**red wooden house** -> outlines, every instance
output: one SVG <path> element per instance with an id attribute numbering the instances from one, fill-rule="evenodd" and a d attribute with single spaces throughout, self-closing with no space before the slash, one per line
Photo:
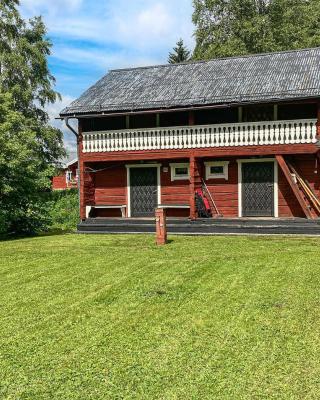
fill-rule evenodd
<path id="1" fill-rule="evenodd" d="M 74 155 L 64 162 L 63 165 L 58 174 L 52 177 L 52 190 L 65 190 L 79 187 L 78 186 L 78 160 Z"/>
<path id="2" fill-rule="evenodd" d="M 98 217 L 153 217 L 155 207 L 166 208 L 169 216 L 195 218 L 200 217 L 249 218 L 266 217 L 280 218 L 303 217 L 309 219 L 318 218 L 320 209 L 319 149 L 320 123 L 320 48 L 218 59 L 207 61 L 116 70 L 111 71 L 60 114 L 63 119 L 75 118 L 79 120 L 78 143 L 79 150 L 81 220 Z"/>

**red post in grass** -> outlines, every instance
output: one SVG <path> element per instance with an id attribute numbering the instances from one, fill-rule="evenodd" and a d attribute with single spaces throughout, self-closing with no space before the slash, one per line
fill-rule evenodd
<path id="1" fill-rule="evenodd" d="M 156 244 L 159 245 L 165 245 L 167 242 L 167 238 L 166 217 L 166 213 L 165 209 L 156 208 L 155 212 L 156 222 Z"/>

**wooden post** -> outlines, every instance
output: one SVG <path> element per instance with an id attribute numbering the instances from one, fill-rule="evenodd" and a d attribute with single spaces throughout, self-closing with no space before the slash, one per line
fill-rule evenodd
<path id="1" fill-rule="evenodd" d="M 156 208 L 155 212 L 156 220 L 156 244 L 159 245 L 165 245 L 167 242 L 167 238 L 166 217 L 166 213 L 165 209 Z"/>
<path id="2" fill-rule="evenodd" d="M 126 129 L 129 129 L 130 127 L 130 115 L 126 115 L 125 117 L 125 121 Z"/>
<path id="3" fill-rule="evenodd" d="M 78 127 L 79 132 L 77 140 L 78 152 L 78 172 L 79 176 L 78 177 L 79 193 L 80 215 L 80 219 L 85 221 L 86 217 L 85 194 L 84 185 L 84 176 L 85 164 L 83 160 L 83 139 L 81 121 L 79 121 L 79 129 Z"/>
<path id="4" fill-rule="evenodd" d="M 320 138 L 320 102 L 318 102 L 317 105 L 317 124 L 316 122 L 317 128 L 317 136 L 319 140 Z"/>
<path id="5" fill-rule="evenodd" d="M 191 220 L 195 220 L 197 218 L 197 214 L 195 197 L 195 193 L 198 188 L 201 188 L 201 169 L 198 161 L 195 156 L 191 156 L 190 159 L 190 218 Z"/>
<path id="6" fill-rule="evenodd" d="M 313 219 L 312 214 L 310 210 L 307 206 L 304 200 L 303 196 L 298 187 L 296 183 L 293 181 L 291 173 L 282 155 L 276 155 L 276 159 L 289 184 L 304 213 L 307 218 L 309 219 Z"/>
<path id="7" fill-rule="evenodd" d="M 195 125 L 195 118 L 194 111 L 192 110 L 190 111 L 189 112 L 189 125 Z"/>

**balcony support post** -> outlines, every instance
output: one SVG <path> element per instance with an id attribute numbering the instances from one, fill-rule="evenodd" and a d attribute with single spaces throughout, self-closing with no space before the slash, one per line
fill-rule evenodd
<path id="1" fill-rule="evenodd" d="M 317 120 L 316 124 L 317 128 L 317 139 L 320 140 L 320 102 L 318 102 L 317 105 Z"/>
<path id="2" fill-rule="evenodd" d="M 195 115 L 193 110 L 189 111 L 188 121 L 190 126 L 196 125 L 195 124 Z"/>
<path id="3" fill-rule="evenodd" d="M 190 218 L 191 220 L 195 220 L 197 218 L 197 214 L 195 197 L 195 193 L 197 189 L 201 187 L 201 168 L 199 160 L 193 155 L 190 158 Z"/>

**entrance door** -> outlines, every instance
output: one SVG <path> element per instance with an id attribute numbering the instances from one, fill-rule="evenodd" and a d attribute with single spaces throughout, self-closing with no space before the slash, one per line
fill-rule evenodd
<path id="1" fill-rule="evenodd" d="M 131 217 L 149 217 L 154 216 L 155 209 L 158 203 L 158 191 L 157 172 L 157 168 L 153 167 L 145 167 L 141 168 L 130 168 L 130 195 Z"/>
<path id="2" fill-rule="evenodd" d="M 251 162 L 242 164 L 242 215 L 245 217 L 270 217 L 274 216 L 274 162 Z"/>

